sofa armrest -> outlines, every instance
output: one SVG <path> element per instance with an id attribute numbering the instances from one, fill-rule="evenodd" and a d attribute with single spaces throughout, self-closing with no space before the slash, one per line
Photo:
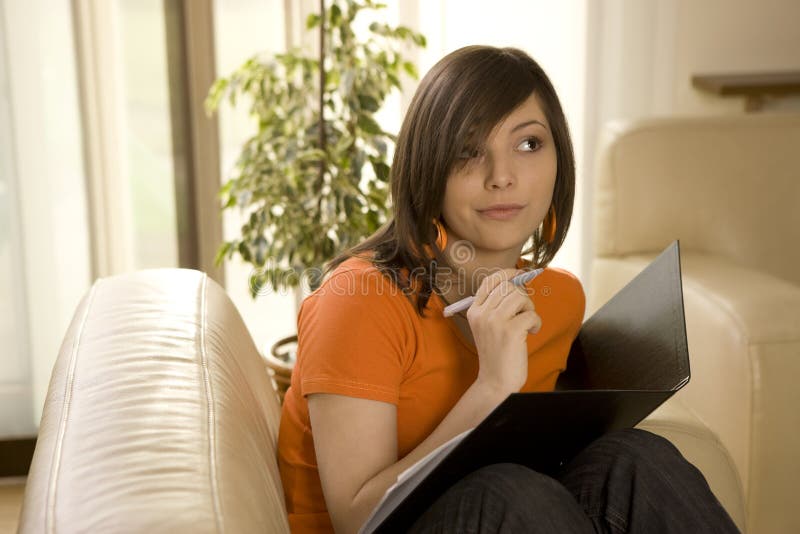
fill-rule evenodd
<path id="1" fill-rule="evenodd" d="M 677 447 L 684 457 L 702 472 L 713 492 L 740 530 L 745 530 L 746 516 L 743 490 L 738 472 L 729 453 L 716 435 L 690 410 L 678 398 L 672 397 L 636 426 L 664 437 Z"/>
<path id="2" fill-rule="evenodd" d="M 690 408 L 717 435 L 731 454 L 739 472 L 745 492 L 748 532 L 777 532 L 800 531 L 800 519 L 794 512 L 800 505 L 800 497 L 793 489 L 800 476 L 800 464 L 797 453 L 800 449 L 800 388 L 795 384 L 800 372 L 800 287 L 777 278 L 735 265 L 718 256 L 687 252 L 681 254 L 687 329 L 692 377 L 690 383 L 675 396 Z M 589 308 L 596 309 L 653 259 L 654 255 L 633 255 L 616 258 L 597 258 L 594 263 Z"/>
<path id="3" fill-rule="evenodd" d="M 73 532 L 289 532 L 275 452 L 279 418 L 278 402 L 262 361 L 243 322 L 223 289 L 201 272 L 179 269 L 159 269 L 101 279 L 95 283 L 78 308 L 63 343 L 51 377 L 36 448 L 26 488 L 20 524 L 21 533 L 66 531 Z"/>

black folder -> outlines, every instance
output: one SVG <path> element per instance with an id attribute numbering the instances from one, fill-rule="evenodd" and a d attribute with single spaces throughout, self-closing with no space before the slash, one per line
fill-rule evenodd
<path id="1" fill-rule="evenodd" d="M 413 523 L 440 495 L 466 475 L 486 465 L 509 462 L 522 464 L 543 473 L 553 475 L 588 444 L 608 431 L 634 426 L 688 382 L 690 375 L 681 280 L 679 244 L 676 240 L 646 268 L 585 322 L 571 348 L 566 370 L 559 378 L 555 392 L 513 393 L 458 444 L 380 524 L 374 532 L 383 533 L 405 532 Z"/>

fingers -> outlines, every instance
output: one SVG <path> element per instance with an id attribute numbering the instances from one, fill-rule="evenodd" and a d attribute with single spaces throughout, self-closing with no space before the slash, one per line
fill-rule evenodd
<path id="1" fill-rule="evenodd" d="M 483 309 L 501 313 L 503 317 L 508 318 L 514 315 L 526 307 L 534 305 L 526 287 L 514 285 L 510 280 L 520 271 L 507 273 L 507 277 L 502 275 L 497 278 L 487 281 L 487 287 L 495 284 L 481 305 Z M 503 310 L 499 309 L 503 305 Z"/>
<path id="2" fill-rule="evenodd" d="M 528 328 L 528 332 L 532 334 L 536 334 L 541 330 L 542 324 L 542 319 L 538 314 L 534 312 L 532 320 L 533 320 L 533 325 Z"/>
<path id="3" fill-rule="evenodd" d="M 535 334 L 540 330 L 542 323 L 541 317 L 536 312 L 532 299 L 522 290 L 522 298 L 505 298 L 498 307 L 488 312 L 499 317 L 507 319 L 513 325 L 523 327 L 530 333 Z"/>
<path id="4" fill-rule="evenodd" d="M 475 295 L 475 299 L 474 304 L 483 305 L 496 288 L 505 283 L 514 286 L 510 282 L 511 279 L 522 271 L 515 269 L 503 269 L 494 272 L 486 276 L 482 282 Z"/>
<path id="5" fill-rule="evenodd" d="M 494 313 L 499 313 L 504 317 L 510 317 L 523 310 L 529 307 L 533 309 L 533 304 L 532 300 L 524 287 L 517 286 L 509 282 L 503 282 L 494 288 L 483 304 L 483 309 L 490 310 Z"/>
<path id="6" fill-rule="evenodd" d="M 514 316 L 510 321 L 511 326 L 517 331 L 525 331 L 532 334 L 538 333 L 541 328 L 542 322 L 538 314 L 531 310 L 527 310 Z"/>
<path id="7" fill-rule="evenodd" d="M 536 333 L 541 329 L 542 321 L 539 315 L 535 311 L 535 306 L 525 287 L 513 285 L 510 280 L 522 271 L 511 269 L 497 271 L 487 276 L 483 281 L 475 296 L 475 301 L 468 314 L 474 316 L 490 314 L 497 318 L 513 321 L 515 327 L 520 328 L 524 327 L 524 331 Z"/>

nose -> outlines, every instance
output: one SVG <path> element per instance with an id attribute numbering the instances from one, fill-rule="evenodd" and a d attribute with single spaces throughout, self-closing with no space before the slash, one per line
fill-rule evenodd
<path id="1" fill-rule="evenodd" d="M 487 170 L 487 174 L 485 182 L 485 188 L 492 190 L 502 190 L 511 186 L 515 181 L 514 171 L 510 163 L 507 158 L 497 157 L 487 157 L 488 161 Z"/>

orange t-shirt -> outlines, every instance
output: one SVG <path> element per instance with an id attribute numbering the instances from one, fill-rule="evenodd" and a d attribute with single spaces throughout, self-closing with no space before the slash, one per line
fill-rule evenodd
<path id="1" fill-rule="evenodd" d="M 351 258 L 339 266 L 323 285 L 303 302 L 298 319 L 298 352 L 291 385 L 285 396 L 278 439 L 278 460 L 292 533 L 334 532 L 327 512 L 317 466 L 306 396 L 313 393 L 331 393 L 391 403 L 397 406 L 398 460 L 410 452 L 433 431 L 477 377 L 478 359 L 476 350 L 451 319 L 442 317 L 443 301 L 433 292 L 422 318 L 400 289 L 366 260 Z M 553 389 L 559 373 L 565 369 L 569 349 L 582 323 L 585 299 L 581 284 L 572 274 L 560 269 L 548 268 L 527 285 L 542 323 L 541 331 L 527 338 L 529 360 L 528 379 L 521 391 L 545 391 Z"/>

